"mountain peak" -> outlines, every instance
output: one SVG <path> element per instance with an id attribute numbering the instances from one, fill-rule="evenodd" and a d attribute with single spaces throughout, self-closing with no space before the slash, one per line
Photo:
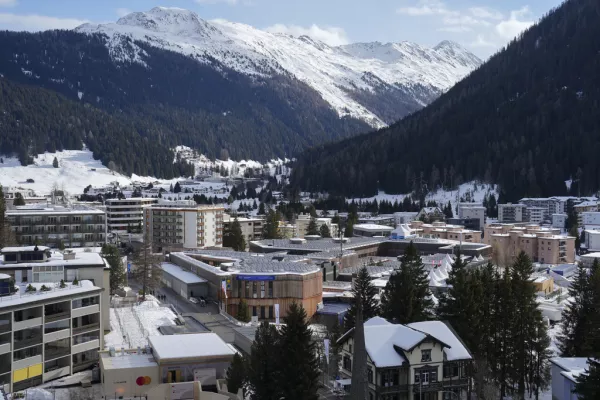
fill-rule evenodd
<path id="1" fill-rule="evenodd" d="M 181 8 L 155 7 L 146 12 L 133 12 L 119 19 L 115 24 L 125 26 L 136 26 L 155 31 L 163 31 L 175 26 L 190 29 L 195 29 L 203 22 L 195 12 Z"/>

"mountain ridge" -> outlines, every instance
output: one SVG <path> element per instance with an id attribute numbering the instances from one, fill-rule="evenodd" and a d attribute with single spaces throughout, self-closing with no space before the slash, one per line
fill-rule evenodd
<path id="1" fill-rule="evenodd" d="M 240 73 L 265 77 L 277 74 L 289 74 L 317 91 L 322 97 L 341 117 L 346 116 L 364 121 L 373 127 L 380 128 L 415 111 L 431 101 L 481 64 L 481 60 L 453 42 L 454 52 L 438 50 L 404 42 L 395 45 L 396 63 L 379 58 L 363 58 L 352 55 L 352 47 L 339 46 L 334 47 L 306 36 L 295 37 L 287 34 L 276 34 L 260 30 L 248 25 L 222 20 L 203 20 L 195 12 L 178 8 L 156 7 L 147 12 L 134 12 L 119 19 L 116 23 L 102 24 L 84 24 L 76 28 L 76 33 L 99 33 L 107 36 L 107 47 L 116 61 L 143 63 L 143 53 L 134 41 L 142 41 L 157 47 L 177 52 L 209 64 L 215 60 Z M 356 99 L 362 91 L 377 95 L 380 90 L 407 94 L 403 102 L 407 105 L 391 116 L 371 103 L 368 108 Z M 374 75 L 382 85 L 373 85 L 365 76 Z"/>

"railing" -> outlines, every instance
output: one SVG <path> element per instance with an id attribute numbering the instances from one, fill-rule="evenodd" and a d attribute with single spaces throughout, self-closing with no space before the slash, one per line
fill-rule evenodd
<path id="1" fill-rule="evenodd" d="M 408 384 L 403 385 L 382 386 L 378 386 L 378 392 L 382 394 L 392 393 L 399 392 L 406 392 L 410 389 Z"/>
<path id="2" fill-rule="evenodd" d="M 12 332 L 10 331 L 12 330 L 10 322 L 5 324 L 0 325 L 0 334 L 8 332 Z"/>
<path id="3" fill-rule="evenodd" d="M 36 345 L 42 344 L 42 336 L 40 335 L 35 337 L 17 341 L 16 339 L 14 342 L 14 350 L 17 350 Z"/>
<path id="4" fill-rule="evenodd" d="M 47 313 L 45 316 L 45 322 L 47 323 L 69 318 L 70 314 L 70 311 L 64 311 L 66 312 L 62 312 L 48 315 Z"/>
<path id="5" fill-rule="evenodd" d="M 79 334 L 84 332 L 89 331 L 96 329 L 99 329 L 100 325 L 99 323 L 91 323 L 93 324 L 89 324 L 78 327 L 74 327 L 73 330 L 73 335 Z"/>
<path id="6" fill-rule="evenodd" d="M 45 349 L 44 358 L 47 361 L 51 359 L 53 359 L 60 358 L 65 356 L 70 355 L 71 349 L 70 347 L 54 347 L 49 349 L 47 348 Z"/>
<path id="7" fill-rule="evenodd" d="M 437 381 L 439 382 L 435 382 L 423 383 L 422 384 L 418 383 L 413 384 L 413 391 L 414 393 L 425 392 L 437 391 L 441 390 L 442 386 L 443 386 L 442 382 Z"/>
<path id="8" fill-rule="evenodd" d="M 73 363 L 73 373 L 81 371 L 94 365 L 98 363 L 98 359 L 94 359 L 96 360 L 88 360 L 84 361 L 76 362 Z"/>

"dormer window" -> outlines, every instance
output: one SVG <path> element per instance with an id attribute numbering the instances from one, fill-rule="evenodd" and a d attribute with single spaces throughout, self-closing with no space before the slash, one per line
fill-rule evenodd
<path id="1" fill-rule="evenodd" d="M 432 361 L 431 354 L 431 349 L 426 349 L 428 350 L 421 350 L 421 362 L 430 362 Z"/>

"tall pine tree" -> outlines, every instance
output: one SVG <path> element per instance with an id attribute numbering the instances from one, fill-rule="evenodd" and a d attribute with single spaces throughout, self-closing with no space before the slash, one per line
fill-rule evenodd
<path id="1" fill-rule="evenodd" d="M 251 400 L 281 400 L 283 393 L 280 384 L 281 365 L 278 363 L 281 358 L 279 334 L 274 326 L 265 321 L 259 327 L 256 332 L 254 341 L 251 347 L 251 352 L 247 366 L 247 385 Z"/>
<path id="2" fill-rule="evenodd" d="M 359 301 L 362 305 L 363 315 L 364 322 L 378 315 L 379 313 L 379 308 L 378 301 L 374 298 L 377 293 L 377 288 L 372 283 L 367 269 L 364 265 L 359 271 L 356 278 L 351 292 L 353 296 L 350 309 L 348 311 L 344 319 L 344 327 L 346 331 L 354 327 L 357 308 Z"/>
<path id="3" fill-rule="evenodd" d="M 227 370 L 226 375 L 227 388 L 230 393 L 237 393 L 239 389 L 243 389 L 247 379 L 246 372 L 246 368 L 245 361 L 240 354 L 236 352 L 234 355 L 232 362 Z"/>
<path id="4" fill-rule="evenodd" d="M 274 382 L 282 389 L 282 399 L 313 400 L 319 400 L 317 392 L 319 385 L 319 366 L 315 344 L 312 340 L 311 331 L 308 325 L 307 316 L 303 307 L 296 303 L 292 303 L 284 320 L 285 324 L 281 327 L 280 338 L 279 358 L 281 362 L 280 369 L 280 380 Z"/>
<path id="5" fill-rule="evenodd" d="M 381 297 L 381 307 L 382 315 L 387 319 L 396 323 L 404 324 L 432 319 L 434 306 L 429 288 L 429 284 L 428 275 L 425 269 L 421 258 L 412 241 L 407 247 L 401 259 L 401 264 L 400 269 L 392 274 Z"/>
<path id="6" fill-rule="evenodd" d="M 311 217 L 307 229 L 307 235 L 319 235 L 319 228 L 315 217 Z"/>
<path id="7" fill-rule="evenodd" d="M 223 247 L 230 247 L 236 251 L 245 251 L 246 247 L 246 242 L 241 229 L 241 226 L 237 217 L 235 217 L 230 227 L 224 236 Z"/>

